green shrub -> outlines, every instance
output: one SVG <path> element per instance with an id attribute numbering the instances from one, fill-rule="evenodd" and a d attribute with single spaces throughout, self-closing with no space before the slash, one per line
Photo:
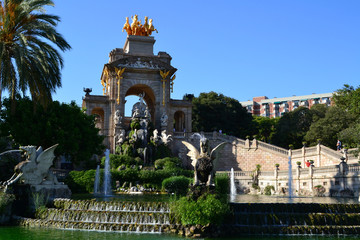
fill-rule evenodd
<path id="1" fill-rule="evenodd" d="M 264 189 L 264 194 L 267 195 L 271 195 L 271 190 L 275 191 L 273 190 L 275 190 L 274 186 L 270 185 L 267 185 Z"/>
<path id="2" fill-rule="evenodd" d="M 172 157 L 167 157 L 160 159 L 156 160 L 154 164 L 156 169 L 169 169 L 179 167 L 181 167 L 181 160 L 179 158 L 175 157 L 171 158 Z"/>
<path id="3" fill-rule="evenodd" d="M 133 156 L 134 154 L 134 150 L 132 146 L 133 145 L 131 145 L 127 142 L 123 143 L 121 146 L 122 150 L 122 154 L 128 156 Z"/>
<path id="4" fill-rule="evenodd" d="M 229 194 L 230 190 L 230 180 L 227 174 L 223 173 L 225 174 L 217 174 L 215 177 L 215 186 L 217 193 L 222 194 Z"/>
<path id="5" fill-rule="evenodd" d="M 141 164 L 141 159 L 139 158 L 134 158 L 130 156 L 126 155 L 120 155 L 110 154 L 109 156 L 110 164 L 110 168 L 113 169 L 117 169 L 119 166 L 124 165 L 128 167 L 132 166 L 133 165 L 137 165 Z M 104 156 L 101 160 L 101 166 L 104 167 L 105 163 L 105 158 Z"/>
<path id="6" fill-rule="evenodd" d="M 65 182 L 69 187 L 73 193 L 79 193 L 92 192 L 94 187 L 95 178 L 96 170 L 89 170 L 85 171 L 71 171 L 68 175 L 65 180 Z M 100 175 L 101 177 L 103 174 L 103 170 L 101 170 Z"/>
<path id="7" fill-rule="evenodd" d="M 184 225 L 194 225 L 198 224 L 202 225 L 213 224 L 221 224 L 225 217 L 229 212 L 229 205 L 226 203 L 217 199 L 215 195 L 209 194 L 201 197 L 196 201 L 183 197 L 178 200 L 172 202 L 171 207 L 171 211 L 179 222 Z"/>
<path id="8" fill-rule="evenodd" d="M 130 182 L 134 183 L 139 180 L 139 172 L 137 169 L 127 168 L 127 169 L 119 171 L 115 170 L 111 170 L 111 174 L 112 186 L 115 187 L 115 183 L 116 181 L 125 182 Z"/>
<path id="9" fill-rule="evenodd" d="M 260 190 L 260 186 L 258 184 L 254 183 L 252 183 L 252 188 L 257 189 L 255 190 Z"/>
<path id="10" fill-rule="evenodd" d="M 191 179 L 188 178 L 183 176 L 172 176 L 174 177 L 167 178 L 162 181 L 162 189 L 167 191 L 170 193 L 174 193 L 177 195 L 184 195 L 187 193 L 189 184 L 191 180 Z"/>
<path id="11" fill-rule="evenodd" d="M 160 145 L 156 147 L 153 159 L 155 160 L 156 159 L 160 159 L 168 157 L 172 157 L 173 156 L 171 150 L 168 146 L 166 146 L 163 144 Z"/>
<path id="12" fill-rule="evenodd" d="M 133 119 L 135 120 L 132 120 L 130 125 L 131 129 L 131 130 L 140 129 L 141 127 L 140 123 L 138 119 Z M 129 135 L 131 136 L 130 133 Z"/>

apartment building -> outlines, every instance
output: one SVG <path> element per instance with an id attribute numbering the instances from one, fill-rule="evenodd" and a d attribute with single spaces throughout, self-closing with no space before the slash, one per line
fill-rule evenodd
<path id="1" fill-rule="evenodd" d="M 333 93 L 326 93 L 322 94 L 315 94 L 300 96 L 296 96 L 280 98 L 274 98 L 270 99 L 266 96 L 254 97 L 252 101 L 248 101 L 240 102 L 247 110 L 247 111 L 253 115 L 267 117 L 271 118 L 280 117 L 287 112 L 292 111 L 301 106 L 310 108 L 316 104 L 325 104 L 329 107 L 332 103 L 332 97 Z"/>

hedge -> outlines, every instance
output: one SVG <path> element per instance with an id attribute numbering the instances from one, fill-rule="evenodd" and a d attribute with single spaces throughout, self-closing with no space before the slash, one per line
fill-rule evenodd
<path id="1" fill-rule="evenodd" d="M 170 193 L 174 193 L 177 195 L 186 195 L 186 194 L 188 191 L 188 187 L 191 181 L 191 179 L 184 176 L 172 176 L 174 177 L 167 178 L 162 181 L 162 190 L 166 191 Z"/>

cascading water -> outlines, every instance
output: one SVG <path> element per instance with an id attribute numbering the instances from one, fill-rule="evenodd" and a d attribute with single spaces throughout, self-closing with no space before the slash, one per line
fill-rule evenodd
<path id="1" fill-rule="evenodd" d="M 230 201 L 234 201 L 235 199 L 236 193 L 237 195 L 236 191 L 235 180 L 234 174 L 234 170 L 235 169 L 231 168 L 230 184 Z"/>
<path id="2" fill-rule="evenodd" d="M 100 165 L 98 165 L 96 171 L 95 179 L 94 188 L 94 194 L 99 194 L 100 192 Z"/>
<path id="3" fill-rule="evenodd" d="M 109 149 L 106 149 L 105 154 L 105 160 L 104 177 L 104 183 L 103 192 L 105 196 L 107 196 L 111 195 L 112 192 L 111 187 L 111 178 L 110 165 L 110 161 L 109 157 L 110 151 Z"/>
<path id="4" fill-rule="evenodd" d="M 153 233 L 171 232 L 178 231 L 182 226 L 174 221 L 176 220 L 170 217 L 170 211 L 168 203 L 158 202 L 119 202 L 115 201 L 105 202 L 99 202 L 92 200 L 81 200 L 59 199 L 54 199 L 54 206 L 57 208 L 50 208 L 40 214 L 38 219 L 33 219 L 25 218 L 20 221 L 20 225 L 29 226 L 37 226 L 53 228 L 68 229 L 81 229 L 86 230 L 109 231 Z"/>
<path id="5" fill-rule="evenodd" d="M 292 195 L 292 169 L 291 156 L 289 156 L 289 158 L 287 159 L 289 159 L 288 163 L 289 167 L 288 174 L 289 175 L 288 178 L 288 194 L 289 198 L 290 198 L 294 197 Z"/>

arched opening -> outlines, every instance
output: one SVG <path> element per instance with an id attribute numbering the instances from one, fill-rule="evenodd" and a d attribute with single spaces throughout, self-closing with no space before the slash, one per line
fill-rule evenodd
<path id="1" fill-rule="evenodd" d="M 137 97 L 141 94 L 144 94 L 144 101 L 149 110 L 149 111 L 151 115 L 151 121 L 154 122 L 155 116 L 155 96 L 153 91 L 149 86 L 141 84 L 137 84 L 128 89 L 126 93 L 125 98 L 126 102 L 124 108 L 125 106 L 125 117 L 131 117 L 133 105 L 138 102 L 139 102 L 139 97 Z"/>
<path id="2" fill-rule="evenodd" d="M 178 112 L 175 112 L 174 117 L 174 128 L 176 132 L 181 132 L 185 131 L 185 116 L 184 112 L 180 111 L 176 111 Z"/>
<path id="3" fill-rule="evenodd" d="M 103 135 L 104 123 L 104 110 L 101 108 L 94 108 L 91 113 L 91 114 L 95 116 L 95 127 L 96 127 L 100 130 L 99 133 L 101 135 Z"/>

